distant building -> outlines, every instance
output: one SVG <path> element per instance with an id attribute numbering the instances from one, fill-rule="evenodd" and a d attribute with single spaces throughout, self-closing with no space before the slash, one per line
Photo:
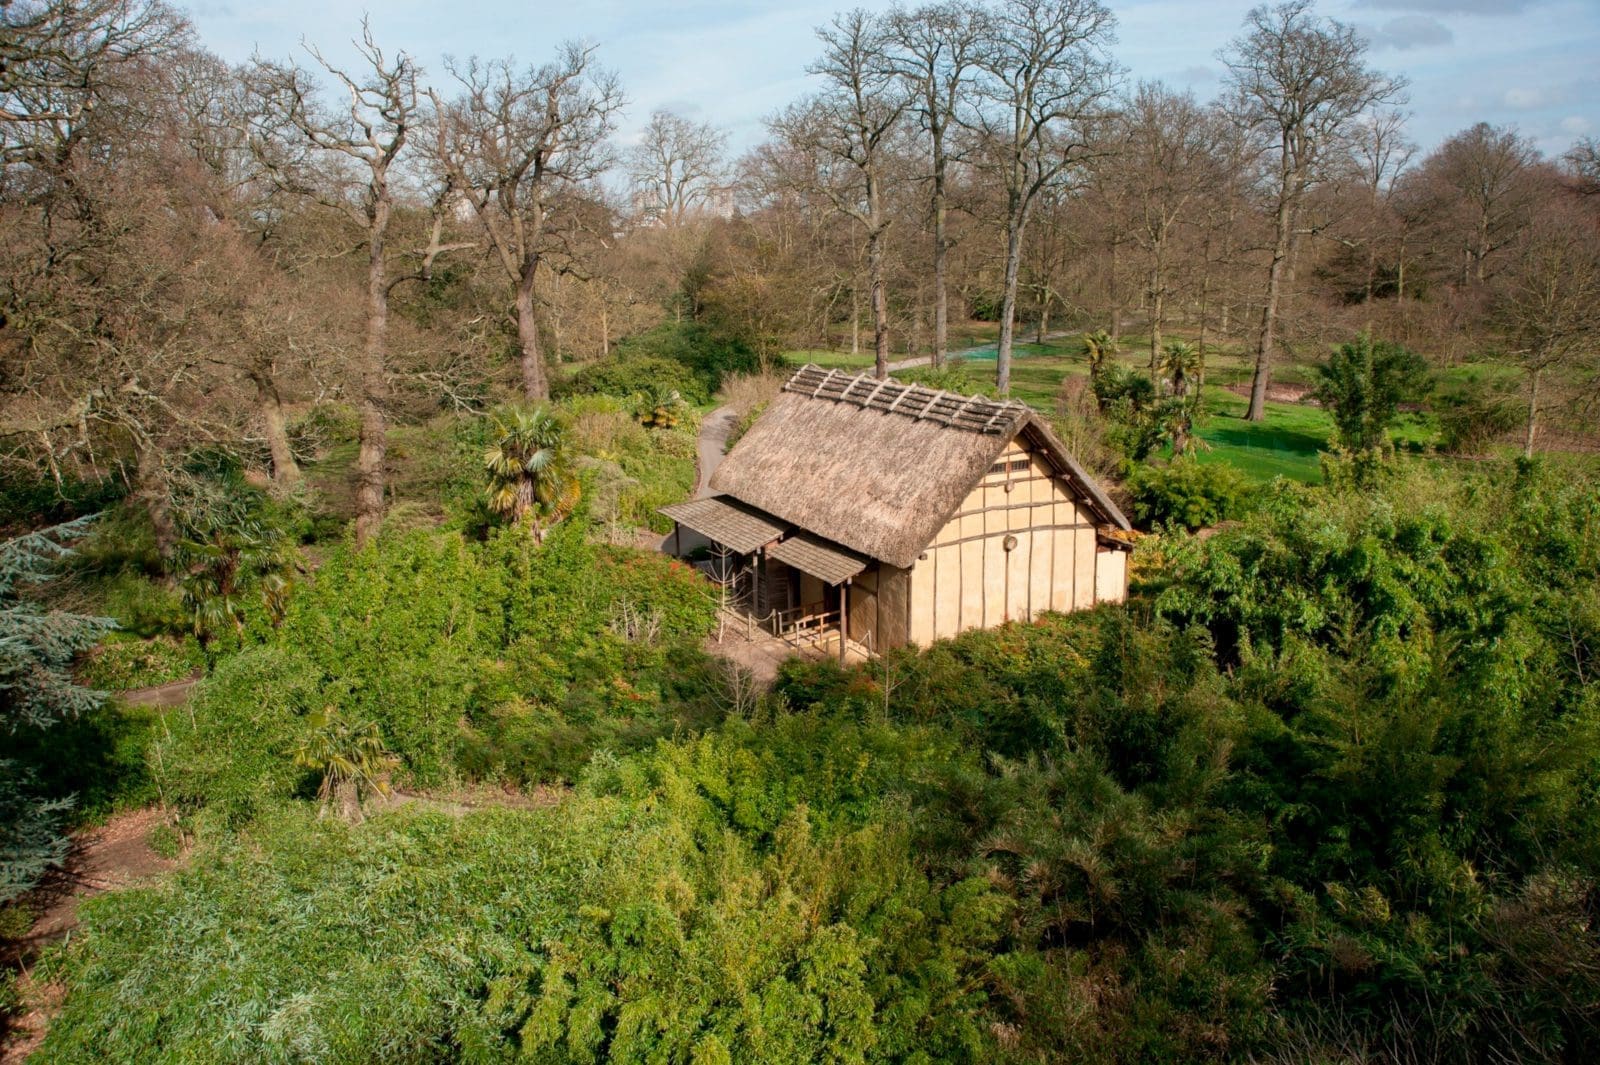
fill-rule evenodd
<path id="1" fill-rule="evenodd" d="M 692 204 L 685 209 L 685 217 L 691 219 L 730 219 L 737 211 L 737 197 L 733 187 L 716 187 L 696 190 Z M 662 226 L 668 224 L 671 207 L 663 198 L 660 189 L 655 186 L 637 186 L 631 191 L 629 199 L 632 216 L 640 226 Z"/>
<path id="2" fill-rule="evenodd" d="M 1128 521 L 1030 407 L 806 366 L 798 371 L 717 468 L 709 483 L 713 496 L 661 508 L 679 527 L 697 531 L 748 574 L 747 606 L 759 616 L 844 630 L 849 639 L 871 651 L 931 642 L 968 630 L 1126 599 L 1128 576 Z"/>

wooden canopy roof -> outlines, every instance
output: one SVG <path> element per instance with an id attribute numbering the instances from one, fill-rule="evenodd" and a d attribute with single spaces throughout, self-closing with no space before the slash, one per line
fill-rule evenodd
<path id="1" fill-rule="evenodd" d="M 711 496 L 660 508 L 659 512 L 687 527 L 741 554 L 748 554 L 778 539 L 794 527 L 737 500 L 723 496 Z"/>
<path id="2" fill-rule="evenodd" d="M 774 545 L 768 553 L 771 557 L 803 572 L 819 578 L 828 584 L 837 585 L 863 571 L 870 561 L 865 557 L 808 532 L 800 531 Z"/>

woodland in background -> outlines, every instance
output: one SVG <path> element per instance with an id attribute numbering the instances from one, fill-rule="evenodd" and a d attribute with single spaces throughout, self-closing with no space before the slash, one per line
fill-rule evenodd
<path id="1" fill-rule="evenodd" d="M 422 69 L 369 29 L 348 69 L 308 55 L 231 67 L 209 54 L 177 11 L 147 0 L 8 0 L 0 9 L 0 1032 L 45 1002 L 44 1061 L 926 1061 L 1587 1062 L 1600 1044 L 1600 499 L 1592 459 L 1600 384 L 1600 145 L 1546 159 L 1514 130 L 1475 125 L 1426 152 L 1406 141 L 1403 84 L 1370 65 L 1359 36 L 1300 1 L 1254 10 L 1225 54 L 1229 87 L 1213 105 L 1115 68 L 1110 12 L 1091 0 L 1014 0 L 840 16 L 818 32 L 817 91 L 770 116 L 767 141 L 734 159 L 717 129 L 662 111 L 631 146 L 615 141 L 627 90 L 585 46 Z M 972 633 L 849 669 L 792 661 L 769 692 L 705 648 L 725 620 L 715 585 L 650 548 L 669 527 L 656 510 L 693 492 L 700 416 L 727 405 L 747 427 L 794 362 L 885 372 L 907 355 L 930 359 L 899 376 L 1033 402 L 1142 527 L 1130 604 Z M 151 806 L 163 814 L 150 842 L 182 867 L 150 884 L 89 899 L 67 945 L 26 954 L 36 883 L 69 852 L 66 830 Z M 1224 439 L 1260 429 L 1296 439 L 1302 463 L 1245 465 Z M 115 693 L 199 677 L 182 706 L 138 706 Z"/>
<path id="2" fill-rule="evenodd" d="M 469 58 L 428 72 L 366 32 L 357 65 L 338 70 L 318 54 L 233 68 L 208 53 L 174 9 L 122 0 L 17 0 L 6 5 L 0 107 L 0 420 L 7 483 L 47 475 L 64 495 L 113 477 L 145 501 L 165 560 L 178 540 L 172 510 L 193 456 L 223 450 L 283 487 L 295 483 L 326 411 L 359 419 L 357 535 L 370 536 L 384 511 L 388 428 L 517 396 L 540 402 L 572 365 L 625 360 L 627 339 L 669 321 L 772 365 L 791 349 L 870 349 L 880 375 L 891 355 L 948 355 L 954 334 L 998 339 L 997 386 L 1007 392 L 1011 348 L 1023 332 L 1104 329 L 1114 344 L 1136 332 L 1153 369 L 1174 335 L 1206 354 L 1232 347 L 1254 363 L 1248 418 L 1261 419 L 1275 364 L 1317 361 L 1359 331 L 1420 351 L 1434 367 L 1490 363 L 1486 408 L 1518 404 L 1524 448 L 1592 447 L 1600 312 L 1600 156 L 1593 140 L 1547 160 L 1514 130 L 1474 125 L 1424 153 L 1406 139 L 1401 80 L 1370 68 L 1359 36 L 1300 1 L 1256 10 L 1225 54 L 1227 89 L 1214 104 L 1118 70 L 1107 56 L 1115 21 L 1093 0 L 1021 0 L 842 15 L 819 31 L 818 90 L 770 117 L 770 139 L 734 160 L 718 130 L 668 112 L 652 115 L 636 145 L 613 140 L 626 92 L 595 50 L 570 44 L 534 61 Z"/>

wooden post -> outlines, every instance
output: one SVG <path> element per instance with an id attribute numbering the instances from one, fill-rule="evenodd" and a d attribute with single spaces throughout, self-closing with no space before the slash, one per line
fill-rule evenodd
<path id="1" fill-rule="evenodd" d="M 849 580 L 848 578 L 840 585 L 839 664 L 842 669 L 846 666 L 846 649 L 847 629 Z"/>
<path id="2" fill-rule="evenodd" d="M 673 554 L 674 558 L 682 558 L 680 533 L 681 531 L 681 524 L 675 521 L 674 524 L 673 541 L 674 545 Z"/>

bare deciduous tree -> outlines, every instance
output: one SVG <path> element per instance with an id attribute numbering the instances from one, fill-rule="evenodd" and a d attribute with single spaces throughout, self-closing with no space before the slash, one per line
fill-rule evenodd
<path id="1" fill-rule="evenodd" d="M 1600 224 L 1591 214 L 1557 197 L 1542 204 L 1533 221 L 1510 250 L 1510 263 L 1496 280 L 1490 317 L 1507 341 L 1507 353 L 1522 367 L 1527 383 L 1527 414 L 1524 438 L 1524 452 L 1531 457 L 1537 445 L 1539 418 L 1544 400 L 1540 389 L 1547 373 L 1586 357 L 1593 365 L 1600 362 Z"/>
<path id="2" fill-rule="evenodd" d="M 188 23 L 157 0 L 8 0 L 0 6 L 0 162 L 28 162 L 61 169 L 83 138 L 90 112 L 113 101 L 124 71 L 145 59 L 157 59 L 184 45 L 189 33 Z"/>
<path id="3" fill-rule="evenodd" d="M 707 206 L 724 185 L 722 165 L 727 136 L 709 123 L 696 122 L 667 110 L 658 110 L 652 113 L 639 141 L 629 154 L 628 174 L 637 199 L 635 207 L 667 224 L 680 225 L 694 212 Z"/>
<path id="4" fill-rule="evenodd" d="M 875 374 L 880 378 L 888 377 L 889 319 L 886 274 L 886 239 L 893 220 L 886 191 L 891 143 L 911 96 L 890 61 L 888 27 L 884 20 L 859 9 L 839 16 L 816 32 L 824 45 L 824 55 L 810 69 L 830 83 L 824 92 L 781 113 L 771 123 L 773 130 L 800 151 L 792 159 L 804 162 L 804 170 L 792 170 L 790 178 L 825 197 L 834 208 L 860 226 L 865 244 L 874 330 Z"/>
<path id="5" fill-rule="evenodd" d="M 910 106 L 928 139 L 930 199 L 934 277 L 934 315 L 932 365 L 940 367 L 948 349 L 949 202 L 948 181 L 954 149 L 952 138 L 957 129 L 957 115 L 969 86 L 983 34 L 984 12 L 980 6 L 960 0 L 948 0 L 908 12 L 896 10 L 891 21 L 894 43 L 893 62 L 914 93 Z"/>
<path id="6" fill-rule="evenodd" d="M 1326 163 L 1337 157 L 1354 121 L 1365 111 L 1398 97 L 1405 83 L 1366 66 L 1367 42 L 1354 27 L 1315 15 L 1312 0 L 1289 0 L 1285 3 L 1255 8 L 1247 15 L 1244 34 L 1219 56 L 1229 69 L 1230 106 L 1236 121 L 1259 137 L 1264 154 L 1274 163 L 1268 187 L 1274 203 L 1274 242 L 1269 266 L 1247 419 L 1263 420 L 1286 282 L 1292 268 L 1298 215 L 1307 192 L 1319 178 Z"/>
<path id="7" fill-rule="evenodd" d="M 1445 258 L 1445 266 L 1461 284 L 1482 284 L 1489 281 L 1491 257 L 1518 238 L 1543 190 L 1538 170 L 1539 154 L 1532 142 L 1511 131 L 1480 122 L 1448 139 L 1425 159 L 1416 173 L 1413 192 L 1434 242 Z"/>
<path id="8" fill-rule="evenodd" d="M 1370 311 L 1374 300 L 1381 246 L 1390 234 L 1399 234 L 1395 251 L 1397 299 L 1404 299 L 1405 221 L 1393 209 L 1392 202 L 1400 179 L 1416 153 L 1416 145 L 1405 137 L 1406 114 L 1397 107 L 1373 112 L 1358 126 L 1353 145 L 1353 155 L 1366 201 L 1367 213 L 1356 240 L 1365 245 L 1366 254 L 1363 298 Z M 1366 331 L 1373 329 L 1369 315 Z"/>
<path id="9" fill-rule="evenodd" d="M 1576 181 L 1578 189 L 1582 194 L 1590 196 L 1600 195 L 1600 138 L 1590 137 L 1577 141 L 1564 157 Z"/>
<path id="10" fill-rule="evenodd" d="M 1207 195 L 1218 196 L 1226 183 L 1225 133 L 1216 114 L 1198 104 L 1191 94 L 1174 92 L 1159 84 L 1142 84 L 1123 109 L 1116 131 L 1117 151 L 1105 180 L 1123 183 L 1131 216 L 1133 239 L 1145 254 L 1150 318 L 1150 366 L 1153 371 L 1161 354 L 1172 279 L 1171 258 L 1176 229 Z"/>
<path id="11" fill-rule="evenodd" d="M 593 47 L 568 43 L 553 62 L 520 70 L 509 60 L 471 61 L 453 71 L 465 92 L 448 107 L 435 96 L 439 125 L 437 157 L 456 191 L 480 225 L 513 290 L 523 390 L 530 403 L 549 399 L 549 380 L 539 334 L 538 282 L 551 257 L 561 252 L 571 229 L 556 222 L 557 206 L 564 197 L 573 198 L 608 169 L 613 160 L 607 140 L 624 99 L 615 76 L 595 66 Z"/>
<path id="12" fill-rule="evenodd" d="M 347 100 L 339 110 L 324 109 L 318 101 L 312 76 L 302 67 L 257 63 L 256 77 L 268 122 L 285 121 L 334 164 L 318 173 L 291 164 L 302 161 L 267 148 L 260 155 L 286 185 L 343 214 L 363 232 L 366 255 L 364 298 L 365 334 L 356 370 L 361 416 L 357 462 L 356 542 L 363 545 L 376 533 L 384 513 L 384 464 L 387 445 L 386 403 L 389 392 L 387 357 L 390 282 L 386 246 L 395 206 L 395 165 L 421 115 L 417 67 L 404 51 L 388 58 L 377 44 L 366 22 L 357 48 L 365 68 L 353 73 L 335 66 L 311 45 L 307 49 L 341 88 Z"/>
<path id="13" fill-rule="evenodd" d="M 1018 285 L 1024 232 L 1039 195 L 1082 162 L 1091 141 L 1091 127 L 1114 88 L 1115 66 L 1105 49 L 1113 40 L 1114 16 L 1097 0 L 1005 0 L 992 15 L 990 32 L 976 60 L 975 107 L 966 122 L 983 140 L 980 165 L 996 178 L 1003 192 L 1006 247 L 996 382 L 1002 396 L 1009 392 Z"/>

